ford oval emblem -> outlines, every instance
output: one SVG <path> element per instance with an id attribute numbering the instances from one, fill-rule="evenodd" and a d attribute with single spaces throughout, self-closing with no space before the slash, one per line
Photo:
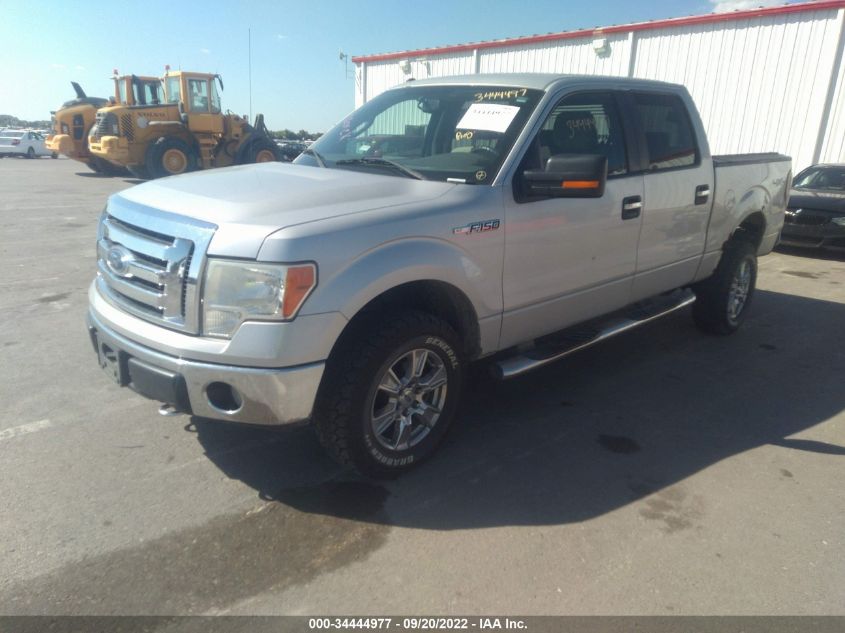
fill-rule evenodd
<path id="1" fill-rule="evenodd" d="M 111 271 L 120 276 L 129 276 L 129 268 L 134 258 L 131 252 L 123 246 L 115 245 L 110 248 L 106 255 L 106 263 Z"/>

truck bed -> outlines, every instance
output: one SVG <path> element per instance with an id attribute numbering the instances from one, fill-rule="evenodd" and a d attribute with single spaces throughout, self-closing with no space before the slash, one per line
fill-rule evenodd
<path id="1" fill-rule="evenodd" d="M 715 168 L 727 166 L 763 163 L 767 163 L 791 161 L 791 157 L 775 152 L 770 152 L 766 153 L 750 153 L 736 154 L 714 155 L 712 159 Z"/>

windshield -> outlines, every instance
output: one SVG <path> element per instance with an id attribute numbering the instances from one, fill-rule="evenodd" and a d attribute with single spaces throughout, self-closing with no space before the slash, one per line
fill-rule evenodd
<path id="1" fill-rule="evenodd" d="M 816 167 L 810 168 L 799 174 L 796 178 L 793 187 L 797 189 L 825 190 L 830 191 L 845 191 L 845 166 L 840 167 Z"/>
<path id="2" fill-rule="evenodd" d="M 118 98 L 119 102 L 123 104 L 127 103 L 126 82 L 125 78 L 121 78 L 115 80 L 118 87 Z"/>
<path id="3" fill-rule="evenodd" d="M 383 93 L 357 110 L 311 145 L 309 150 L 317 153 L 319 157 L 305 153 L 295 163 L 317 165 L 321 161 L 329 168 L 358 169 L 398 176 L 413 174 L 424 179 L 477 184 L 491 183 L 515 140 L 542 96 L 542 91 L 511 87 L 463 86 L 409 86 Z"/>

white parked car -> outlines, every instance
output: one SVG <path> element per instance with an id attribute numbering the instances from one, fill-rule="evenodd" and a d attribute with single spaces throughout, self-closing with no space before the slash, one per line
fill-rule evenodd
<path id="1" fill-rule="evenodd" d="M 28 158 L 34 158 L 44 156 L 50 156 L 57 159 L 57 154 L 48 150 L 45 145 L 45 137 L 40 132 L 25 130 L 4 130 L 0 135 L 0 157 L 4 157 L 8 155 L 13 155 L 24 156 Z"/>

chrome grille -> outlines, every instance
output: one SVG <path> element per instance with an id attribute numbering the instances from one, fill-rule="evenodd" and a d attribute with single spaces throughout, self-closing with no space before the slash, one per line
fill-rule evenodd
<path id="1" fill-rule="evenodd" d="M 161 325 L 190 333 L 198 333 L 199 314 L 198 284 L 205 252 L 215 227 L 188 219 L 148 210 L 142 215 L 137 212 L 120 209 L 113 211 L 111 207 L 101 220 L 98 243 L 98 288 L 101 294 L 120 309 Z"/>
<path id="2" fill-rule="evenodd" d="M 791 208 L 787 208 L 785 215 L 785 222 L 789 224 L 794 224 L 816 226 L 827 224 L 835 214 L 828 212 L 813 209 Z"/>
<path id="3" fill-rule="evenodd" d="M 95 122 L 91 129 L 89 136 L 99 139 L 104 136 L 119 136 L 119 131 L 118 120 L 115 114 L 98 112 L 95 118 Z"/>

